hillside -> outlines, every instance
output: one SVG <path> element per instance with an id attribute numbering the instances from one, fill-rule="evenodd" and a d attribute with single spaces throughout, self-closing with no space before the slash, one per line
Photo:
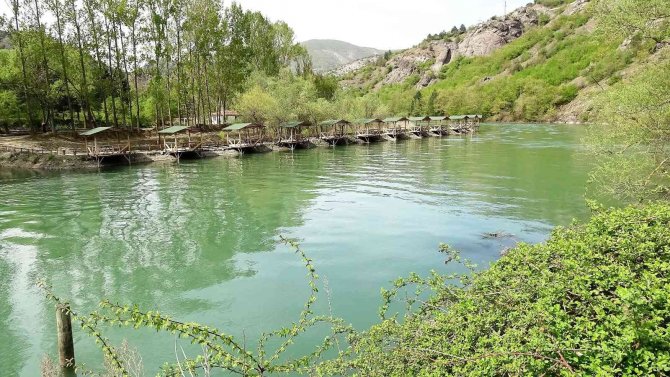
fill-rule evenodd
<path id="1" fill-rule="evenodd" d="M 332 70 L 340 66 L 362 59 L 383 54 L 385 52 L 373 48 L 357 46 L 346 42 L 335 40 L 314 40 L 303 41 L 302 44 L 307 50 L 312 59 L 313 65 L 316 72 L 324 72 Z"/>
<path id="2" fill-rule="evenodd" d="M 619 81 L 649 57 L 655 48 L 642 41 L 614 41 L 598 33 L 591 2 L 587 0 L 571 1 L 539 1 L 516 10 L 503 19 L 493 18 L 464 32 L 450 33 L 437 39 L 425 40 L 415 47 L 395 53 L 386 60 L 376 60 L 356 69 L 341 68 L 340 82 L 343 87 L 364 93 L 372 93 L 395 114 L 446 113 L 482 113 L 495 120 L 555 121 L 576 122 L 588 120 L 591 96 Z"/>

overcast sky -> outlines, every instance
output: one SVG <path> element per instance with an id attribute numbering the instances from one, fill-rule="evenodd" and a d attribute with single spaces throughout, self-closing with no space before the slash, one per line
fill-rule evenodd
<path id="1" fill-rule="evenodd" d="M 383 49 L 398 49 L 410 47 L 418 43 L 427 36 L 463 24 L 469 26 L 488 19 L 495 15 L 503 15 L 505 7 L 505 0 L 235 0 L 247 9 L 260 11 L 274 21 L 281 20 L 287 22 L 295 31 L 298 42 L 313 39 L 336 39 L 367 47 Z M 533 0 L 506 0 L 508 12 L 528 3 Z M 8 13 L 7 0 L 0 0 L 0 12 Z M 225 4 L 229 4 L 233 0 L 224 0 Z"/>
<path id="2" fill-rule="evenodd" d="M 283 20 L 293 28 L 299 41 L 314 39 L 336 39 L 367 47 L 373 47 L 381 49 L 395 49 L 406 48 L 416 44 L 429 34 L 451 29 L 455 25 L 465 24 L 469 26 L 488 19 L 495 15 L 503 15 L 505 7 L 505 0 L 237 0 L 244 8 L 261 11 L 273 20 Z M 507 9 L 510 11 L 533 1 L 531 0 L 507 0 Z"/>

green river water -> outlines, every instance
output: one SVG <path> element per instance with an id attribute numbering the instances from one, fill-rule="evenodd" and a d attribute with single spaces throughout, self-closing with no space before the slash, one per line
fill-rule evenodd
<path id="1" fill-rule="evenodd" d="M 91 312 L 102 298 L 161 311 L 183 320 L 200 322 L 252 340 L 264 331 L 273 330 L 296 319 L 309 292 L 302 263 L 287 247 L 276 243 L 280 235 L 300 238 L 304 250 L 313 258 L 322 283 L 328 282 L 329 300 L 321 296 L 315 311 L 327 314 L 329 303 L 333 313 L 362 330 L 376 321 L 381 287 L 410 272 L 449 271 L 437 249 L 441 241 L 452 245 L 483 268 L 499 257 L 501 250 L 517 241 L 542 242 L 553 227 L 589 216 L 584 197 L 590 163 L 579 147 L 580 127 L 539 125 L 484 125 L 477 136 L 426 139 L 259 155 L 183 162 L 179 165 L 158 164 L 119 168 L 91 173 L 45 173 L 0 171 L 0 376 L 37 376 L 42 355 L 55 353 L 55 314 L 52 306 L 34 286 L 39 277 L 53 284 L 55 293 L 69 300 L 78 312 Z M 114 329 L 106 332 L 116 342 L 124 338 L 141 350 L 147 375 L 154 375 L 161 363 L 174 361 L 175 339 L 170 335 Z M 100 353 L 92 341 L 75 327 L 77 361 L 93 367 L 100 363 Z M 318 331 L 306 334 L 291 352 L 299 355 L 324 335 Z M 481 233 L 501 231 L 515 235 L 515 239 L 486 239 Z"/>

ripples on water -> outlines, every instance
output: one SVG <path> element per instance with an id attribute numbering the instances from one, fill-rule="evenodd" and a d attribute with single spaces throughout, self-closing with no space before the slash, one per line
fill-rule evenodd
<path id="1" fill-rule="evenodd" d="M 538 126 L 485 126 L 476 137 L 433 139 L 248 156 L 238 159 L 214 159 L 171 165 L 155 165 L 120 168 L 97 173 L 0 173 L 0 337 L 0 366 L 11 375 L 36 376 L 40 357 L 46 352 L 55 353 L 53 309 L 32 286 L 38 276 L 49 280 L 58 294 L 69 299 L 82 312 L 93 310 L 101 298 L 156 308 L 179 317 L 221 327 L 234 334 L 253 336 L 294 320 L 307 294 L 301 262 L 286 248 L 276 244 L 278 235 L 301 238 L 303 247 L 316 262 L 319 273 L 329 284 L 334 313 L 362 328 L 375 321 L 381 287 L 393 279 L 413 271 L 425 273 L 432 269 L 448 271 L 436 249 L 440 242 L 447 242 L 484 267 L 512 241 L 483 239 L 482 232 L 505 231 L 526 242 L 540 242 L 553 226 L 587 215 L 583 199 L 588 165 L 578 151 L 579 129 L 572 127 Z M 158 342 L 134 332 L 113 330 L 112 339 L 127 338 L 141 349 L 150 374 L 173 354 L 174 342 L 169 336 Z M 95 365 L 100 356 L 90 340 L 78 333 L 76 343 L 78 361 Z M 318 335 L 306 336 L 306 343 L 317 340 Z M 323 299 L 317 309 L 327 310 Z"/>

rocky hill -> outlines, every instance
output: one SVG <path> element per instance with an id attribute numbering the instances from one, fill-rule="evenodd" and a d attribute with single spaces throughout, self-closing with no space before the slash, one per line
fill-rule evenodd
<path id="1" fill-rule="evenodd" d="M 540 4 L 530 4 L 512 12 L 504 18 L 494 17 L 488 21 L 470 28 L 464 33 L 449 33 L 444 39 L 434 40 L 427 40 L 416 46 L 398 53 L 371 72 L 369 67 L 376 60 L 359 60 L 343 66 L 332 72 L 339 76 L 351 75 L 342 83 L 346 86 L 363 86 L 369 83 L 369 76 L 384 76 L 374 84 L 376 88 L 389 84 L 402 83 L 411 76 L 417 74 L 421 75 L 416 88 L 426 87 L 434 83 L 442 67 L 460 56 L 467 57 L 486 56 L 522 36 L 524 31 L 539 24 L 541 20 L 554 17 L 556 10 Z"/>
<path id="2" fill-rule="evenodd" d="M 536 0 L 532 4 L 522 7 L 502 18 L 495 17 L 476 26 L 430 37 L 414 47 L 379 58 L 358 61 L 333 72 L 340 77 L 340 85 L 363 95 L 374 96 L 394 114 L 479 113 L 487 115 L 489 119 L 506 120 L 581 122 L 588 120 L 594 97 L 618 82 L 625 79 L 640 66 L 655 58 L 657 48 L 639 40 L 617 40 L 596 32 L 595 4 L 588 0 Z"/>
<path id="3" fill-rule="evenodd" d="M 308 40 L 301 44 L 306 48 L 312 59 L 315 71 L 320 72 L 325 72 L 364 58 L 381 55 L 383 51 L 373 48 L 357 46 L 346 42 L 335 40 Z"/>

